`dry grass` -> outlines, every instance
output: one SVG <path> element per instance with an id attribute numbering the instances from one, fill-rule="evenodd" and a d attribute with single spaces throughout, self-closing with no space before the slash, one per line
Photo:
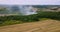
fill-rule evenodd
<path id="1" fill-rule="evenodd" d="M 60 32 L 60 21 L 54 20 L 49 20 L 51 19 L 47 20 L 43 20 L 38 22 L 34 22 L 21 24 L 12 25 L 1 27 L 0 28 L 0 32 Z"/>

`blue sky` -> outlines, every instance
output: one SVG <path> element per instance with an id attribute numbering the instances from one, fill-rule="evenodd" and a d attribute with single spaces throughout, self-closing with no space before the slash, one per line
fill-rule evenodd
<path id="1" fill-rule="evenodd" d="M 0 4 L 4 4 L 15 5 L 13 4 L 22 5 L 60 5 L 60 0 L 0 0 Z"/>

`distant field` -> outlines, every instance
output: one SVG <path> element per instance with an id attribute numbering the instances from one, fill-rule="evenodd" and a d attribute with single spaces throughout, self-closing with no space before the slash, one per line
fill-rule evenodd
<path id="1" fill-rule="evenodd" d="M 26 23 L 20 24 L 11 25 L 2 27 L 0 27 L 0 32 L 60 32 L 60 21 L 48 19 L 49 20 L 44 20 L 37 22 Z"/>

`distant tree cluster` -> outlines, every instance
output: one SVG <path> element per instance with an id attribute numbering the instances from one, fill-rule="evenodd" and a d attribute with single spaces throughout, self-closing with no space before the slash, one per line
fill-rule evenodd
<path id="1" fill-rule="evenodd" d="M 0 8 L 0 11 L 4 11 L 8 9 L 6 8 Z"/>
<path id="2" fill-rule="evenodd" d="M 9 23 L 12 23 L 13 24 L 13 23 L 16 23 L 17 21 L 21 21 L 17 23 L 20 23 L 20 22 L 24 23 L 24 22 L 34 22 L 34 21 L 39 21 L 41 18 L 50 18 L 50 19 L 60 20 L 60 12 L 39 12 L 38 14 L 34 14 L 34 15 L 26 15 L 26 16 L 16 15 L 16 16 L 5 16 L 3 17 L 3 16 L 0 16 L 0 24 L 2 24 L 5 23 L 7 21 L 7 23 L 9 22 Z M 10 21 L 10 22 L 9 21 Z"/>

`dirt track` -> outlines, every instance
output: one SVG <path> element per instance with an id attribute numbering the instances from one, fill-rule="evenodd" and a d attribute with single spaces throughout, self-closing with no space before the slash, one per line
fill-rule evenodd
<path id="1" fill-rule="evenodd" d="M 60 22 L 55 20 L 45 20 L 43 21 L 39 22 L 41 21 L 37 22 L 28 23 L 20 24 L 12 25 L 1 27 L 0 28 L 0 32 L 60 32 Z"/>

